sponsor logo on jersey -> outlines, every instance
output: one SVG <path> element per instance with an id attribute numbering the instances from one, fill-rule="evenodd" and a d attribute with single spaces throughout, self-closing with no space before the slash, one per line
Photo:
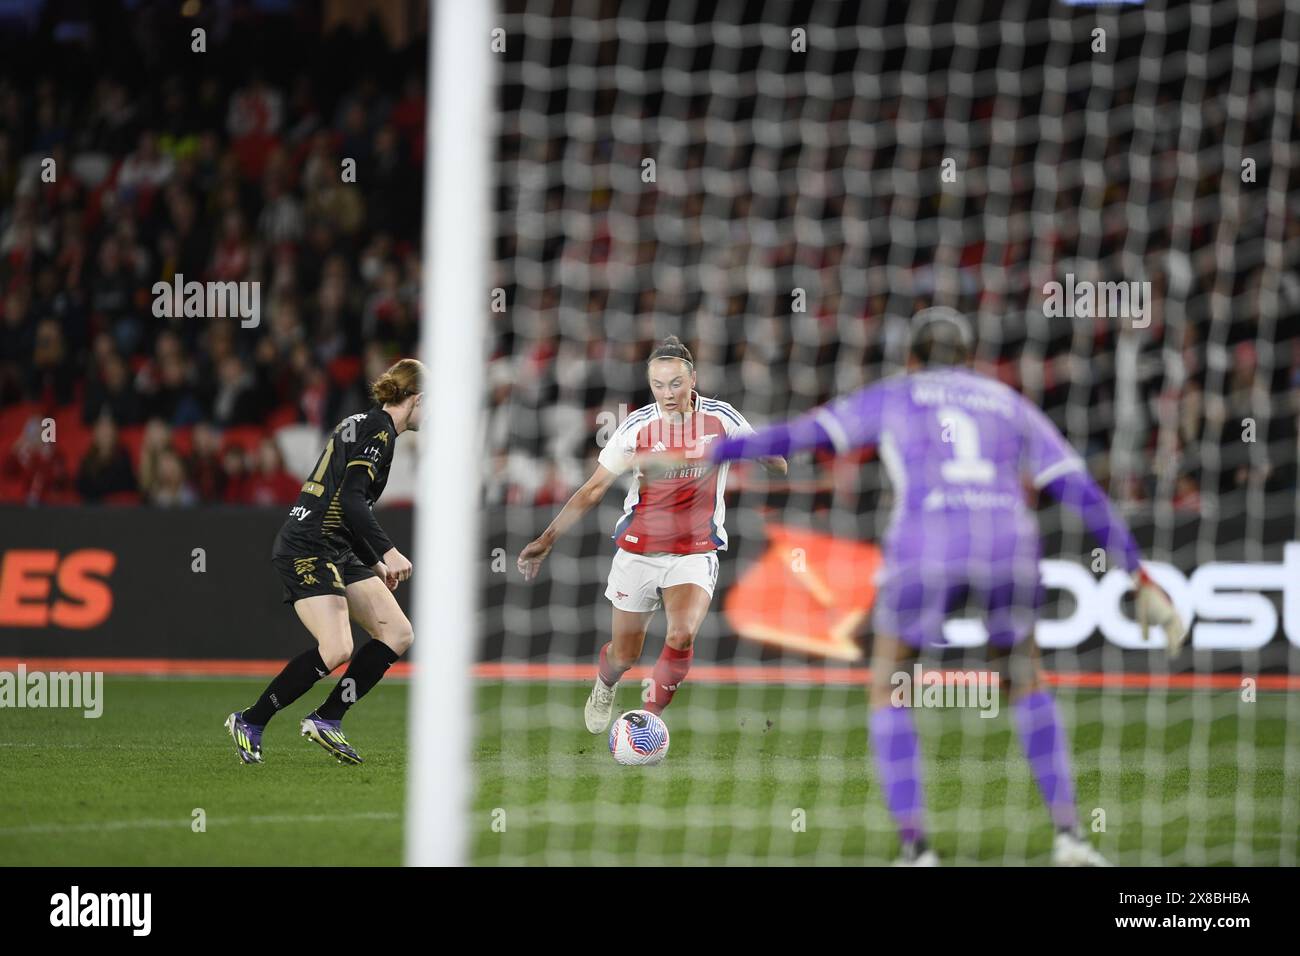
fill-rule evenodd
<path id="1" fill-rule="evenodd" d="M 709 467 L 704 465 L 691 465 L 687 466 L 683 466 L 665 471 L 661 477 L 664 480 L 670 480 L 702 477 L 709 471 Z"/>

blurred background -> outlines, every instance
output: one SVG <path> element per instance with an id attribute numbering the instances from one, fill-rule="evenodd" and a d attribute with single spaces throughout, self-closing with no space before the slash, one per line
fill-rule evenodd
<path id="1" fill-rule="evenodd" d="M 1095 12 L 1027 3 L 1023 36 L 995 34 L 999 4 L 948 4 L 971 41 L 948 28 L 917 38 L 904 5 L 770 3 L 729 21 L 711 4 L 640 4 L 646 17 L 611 18 L 617 3 L 507 5 L 496 184 L 496 279 L 507 308 L 493 313 L 487 501 L 546 505 L 563 501 L 593 466 L 600 415 L 649 400 L 638 364 L 658 336 L 677 333 L 696 350 L 706 393 L 730 400 L 755 420 L 800 410 L 899 366 L 905 319 L 920 305 L 943 300 L 978 316 L 980 366 L 1040 401 L 1123 503 L 1199 511 L 1207 491 L 1241 511 L 1247 489 L 1288 494 L 1295 488 L 1300 189 L 1290 168 L 1295 122 L 1277 100 L 1282 3 L 1261 2 L 1250 22 L 1215 4 L 1201 32 L 1184 6 L 1148 27 L 1142 10 L 1100 12 L 1111 46 L 1100 56 L 1078 27 Z M 0 500 L 17 503 L 285 503 L 318 433 L 364 405 L 363 381 L 417 344 L 426 12 L 420 3 L 150 2 L 4 4 L 0 121 Z M 1140 276 L 1155 285 L 1151 329 L 1126 337 L 1115 320 L 1045 320 L 1040 287 L 1070 272 L 1099 281 Z M 188 280 L 259 280 L 263 285 L 261 326 L 152 317 L 150 286 L 181 272 Z M 410 470 L 402 466 L 384 501 L 410 499 Z M 1172 63 L 1206 54 L 1207 75 L 1190 80 Z M 53 447 L 32 424 L 50 414 L 59 426 Z M 208 53 L 192 53 L 188 38 L 195 25 L 207 30 Z M 1242 417 L 1259 422 L 1258 446 L 1240 441 Z M 339 182 L 340 158 L 358 160 L 358 182 Z M 933 172 L 950 157 L 956 181 L 945 186 Z M 40 183 L 43 158 L 57 163 L 57 183 Z M 642 183 L 643 159 L 658 163 L 656 182 Z M 1253 160 L 1253 182 L 1240 183 L 1240 158 Z M 911 22 L 948 22 L 937 10 Z"/>
<path id="2" fill-rule="evenodd" d="M 1300 313 L 1300 187 L 1294 172 L 1294 96 L 1275 89 L 1281 57 L 1282 3 L 1258 3 L 1251 21 L 1228 5 L 1185 6 L 1161 14 L 1139 8 L 1067 9 L 1063 4 L 972 2 L 909 11 L 908 4 L 767 3 L 748 6 L 743 16 L 721 4 L 520 4 L 505 67 L 497 206 L 498 279 L 511 304 L 495 321 L 493 449 L 498 452 L 490 494 L 514 501 L 561 501 L 592 467 L 598 411 L 649 401 L 640 364 L 658 337 L 677 333 L 696 350 L 703 388 L 757 419 L 798 411 L 901 367 L 907 317 L 937 300 L 977 316 L 979 367 L 1035 398 L 1087 456 L 1091 470 L 1127 505 L 1150 504 L 1161 493 L 1178 511 L 1198 512 L 1203 492 L 1292 492 L 1296 476 L 1297 317 Z M 1143 279 L 1155 287 L 1150 329 L 1124 331 L 1116 318 L 1044 318 L 1042 286 L 1070 274 L 1095 281 Z M 1242 444 L 1241 418 L 1259 420 L 1261 451 Z M 1205 75 L 1188 77 L 1188 56 L 1206 56 Z M 1106 52 L 1093 53 L 1095 26 L 1108 32 Z M 657 181 L 641 181 L 646 158 L 657 162 Z M 1250 185 L 1239 177 L 1246 156 L 1255 164 Z M 951 183 L 939 178 L 943 160 L 954 163 Z"/>
<path id="3" fill-rule="evenodd" d="M 366 385 L 394 360 L 417 351 L 428 12 L 422 3 L 166 2 L 49 2 L 0 5 L 0 474 L 0 501 L 38 505 L 82 502 L 166 507 L 211 504 L 282 505 L 291 503 L 320 449 L 320 433 L 367 405 Z M 155 318 L 151 288 L 179 273 L 188 281 L 259 281 L 262 311 L 258 328 L 242 328 L 238 319 Z M 413 489 L 411 458 L 402 456 L 384 503 L 409 502 Z M 356 183 L 341 180 L 342 159 L 356 160 Z M 207 52 L 193 52 L 191 30 L 204 29 Z M 56 182 L 41 181 L 41 161 L 55 161 Z M 55 421 L 57 441 L 42 440 L 41 421 Z"/>

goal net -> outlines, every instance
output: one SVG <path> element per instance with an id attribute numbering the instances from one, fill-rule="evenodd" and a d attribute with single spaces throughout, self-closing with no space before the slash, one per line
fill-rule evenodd
<path id="1" fill-rule="evenodd" d="M 535 581 L 523 582 L 514 560 L 588 476 L 617 423 L 651 400 L 644 362 L 661 337 L 677 334 L 694 352 L 701 395 L 729 401 L 755 425 L 782 420 L 902 369 L 910 316 L 927 304 L 954 306 L 972 319 L 979 370 L 1018 388 L 1056 422 L 1130 524 L 1154 573 L 1192 625 L 1189 646 L 1174 660 L 1138 633 L 1126 578 L 1068 510 L 1038 501 L 1047 600 L 1034 638 L 1067 729 L 1080 822 L 1091 843 L 1120 864 L 1296 864 L 1300 830 L 1300 547 L 1296 540 L 1300 178 L 1295 171 L 1300 9 L 1280 2 L 1078 5 L 1061 2 L 831 3 L 570 2 L 511 0 L 493 22 L 498 71 L 492 176 L 494 249 L 484 519 L 487 559 L 475 687 L 471 861 L 482 864 L 881 864 L 899 851 L 867 736 L 874 583 L 892 494 L 876 453 L 795 456 L 784 478 L 750 464 L 732 468 L 726 494 L 727 551 L 686 682 L 664 714 L 671 750 L 659 767 L 622 767 L 584 726 L 582 712 L 612 620 L 605 592 L 627 477 L 557 544 Z M 926 835 L 945 863 L 1046 863 L 1054 831 L 1018 739 L 1009 699 L 995 686 L 990 697 L 923 696 L 913 714 L 923 756 Z M 980 621 L 957 612 L 944 628 L 948 646 L 920 657 L 930 673 L 988 675 Z M 621 683 L 614 715 L 635 708 L 666 636 L 663 612 L 652 621 L 640 661 Z"/>

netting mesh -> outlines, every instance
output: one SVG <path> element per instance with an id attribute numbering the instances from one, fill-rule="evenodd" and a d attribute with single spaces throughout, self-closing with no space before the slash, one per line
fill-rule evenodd
<path id="1" fill-rule="evenodd" d="M 588 475 L 613 425 L 650 400 L 644 361 L 658 338 L 675 333 L 694 349 L 701 393 L 731 402 L 756 424 L 793 415 L 901 369 L 909 317 L 922 305 L 950 304 L 973 318 L 978 369 L 1019 389 L 1050 415 L 1121 509 L 1193 628 L 1192 649 L 1173 662 L 1138 644 L 1119 601 L 1087 618 L 1114 588 L 1077 520 L 1044 501 L 1039 509 L 1051 594 L 1039 638 L 1071 736 L 1081 817 L 1104 854 L 1124 863 L 1296 863 L 1300 782 L 1299 633 L 1286 633 L 1284 547 L 1295 534 L 1300 179 L 1294 174 L 1300 11 L 1265 2 L 1077 8 L 1045 2 L 903 4 L 795 3 L 730 4 L 507 2 L 494 174 L 496 256 L 487 484 L 488 545 L 509 555 L 487 582 L 478 717 L 476 814 L 503 811 L 474 841 L 480 863 L 883 863 L 898 845 L 868 758 L 862 646 L 870 648 L 869 597 L 855 592 L 888 517 L 889 490 L 874 453 L 797 460 L 784 480 L 745 465 L 733 470 L 726 501 L 731 544 L 685 688 L 663 715 L 674 737 L 666 764 L 647 772 L 618 767 L 582 726 L 582 709 L 611 621 L 604 594 L 621 491 L 560 541 L 537 582 L 521 583 L 512 560 Z M 1007 719 L 946 707 L 916 712 L 926 757 L 927 823 L 942 856 L 960 862 L 1043 861 L 1052 829 Z M 1128 306 L 1053 310 L 1050 288 L 1138 282 Z M 636 686 L 664 642 L 660 614 L 614 712 L 638 705 Z M 937 656 L 940 666 L 979 666 L 978 648 L 955 647 Z M 797 629 L 770 627 L 784 604 L 807 618 Z"/>

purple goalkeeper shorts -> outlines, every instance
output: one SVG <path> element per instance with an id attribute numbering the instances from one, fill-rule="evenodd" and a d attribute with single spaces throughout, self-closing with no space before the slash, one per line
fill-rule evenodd
<path id="1" fill-rule="evenodd" d="M 977 528 L 964 528 L 961 521 L 946 523 L 942 530 L 926 520 L 930 533 L 924 542 L 919 534 L 894 534 L 885 546 L 884 565 L 878 577 L 872 624 L 876 633 L 898 637 L 913 647 L 944 646 L 943 625 L 950 616 L 973 617 L 982 620 L 988 631 L 990 646 L 1008 648 L 1031 634 L 1044 598 L 1038 563 L 1040 547 L 1036 527 L 1014 519 L 992 528 L 985 515 Z"/>

